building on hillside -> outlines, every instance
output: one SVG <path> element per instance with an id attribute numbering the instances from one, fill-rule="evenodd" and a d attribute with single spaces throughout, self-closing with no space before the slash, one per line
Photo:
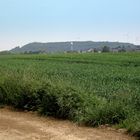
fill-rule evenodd
<path id="1" fill-rule="evenodd" d="M 91 48 L 86 51 L 88 52 L 91 53 L 89 52 L 94 52 L 94 49 Z"/>

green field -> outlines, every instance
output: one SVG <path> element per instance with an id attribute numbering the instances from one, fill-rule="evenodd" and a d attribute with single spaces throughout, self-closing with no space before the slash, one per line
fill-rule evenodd
<path id="1" fill-rule="evenodd" d="M 140 137 L 140 53 L 120 53 L 112 54 L 104 53 L 100 54 L 92 53 L 87 54 L 66 54 L 44 55 L 0 55 L 0 104 L 11 105 L 17 108 L 21 109 L 37 111 L 44 115 L 52 116 L 69 119 L 80 124 L 84 124 L 92 126 L 96 126 L 106 124 L 114 125 L 120 128 L 126 128 L 131 133 Z"/>

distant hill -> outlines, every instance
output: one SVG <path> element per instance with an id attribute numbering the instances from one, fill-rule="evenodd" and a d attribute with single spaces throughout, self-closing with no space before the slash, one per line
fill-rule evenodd
<path id="1" fill-rule="evenodd" d="M 50 53 L 72 51 L 86 51 L 90 49 L 92 49 L 103 50 L 101 49 L 105 46 L 107 46 L 109 47 L 111 51 L 116 50 L 122 49 L 122 48 L 126 50 L 126 51 L 130 51 L 138 49 L 139 51 L 140 47 L 133 44 L 128 43 L 114 42 L 101 42 L 85 41 L 73 41 L 73 43 L 69 42 L 59 42 L 45 43 L 33 42 L 35 43 L 30 43 L 21 47 L 17 47 L 11 50 L 10 51 L 10 52 L 15 53 L 23 53 L 28 52 L 26 53 L 33 52 L 43 52 Z"/>

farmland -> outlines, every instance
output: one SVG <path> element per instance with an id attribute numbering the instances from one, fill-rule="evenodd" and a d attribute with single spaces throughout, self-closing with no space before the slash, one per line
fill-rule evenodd
<path id="1" fill-rule="evenodd" d="M 101 54 L 95 53 L 75 54 L 35 55 L 0 55 L 0 104 L 9 105 L 19 109 L 37 111 L 43 115 L 52 116 L 65 119 L 68 119 L 78 123 L 93 126 L 97 126 L 107 124 L 114 125 L 120 128 L 125 128 L 132 134 L 140 137 L 140 53 L 118 53 L 114 54 L 108 53 L 103 53 Z"/>

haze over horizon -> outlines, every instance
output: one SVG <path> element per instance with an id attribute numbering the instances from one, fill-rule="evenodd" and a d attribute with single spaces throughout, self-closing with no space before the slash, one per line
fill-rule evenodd
<path id="1" fill-rule="evenodd" d="M 0 3 L 0 50 L 8 50 L 17 46 L 22 46 L 28 43 L 33 42 L 51 42 L 76 41 L 112 41 L 127 42 L 136 44 L 140 44 L 140 8 L 139 10 L 140 0 L 116 0 L 112 1 L 108 0 L 70 0 L 72 1 L 64 0 L 29 0 L 31 1 L 23 0 L 1 0 Z"/>

